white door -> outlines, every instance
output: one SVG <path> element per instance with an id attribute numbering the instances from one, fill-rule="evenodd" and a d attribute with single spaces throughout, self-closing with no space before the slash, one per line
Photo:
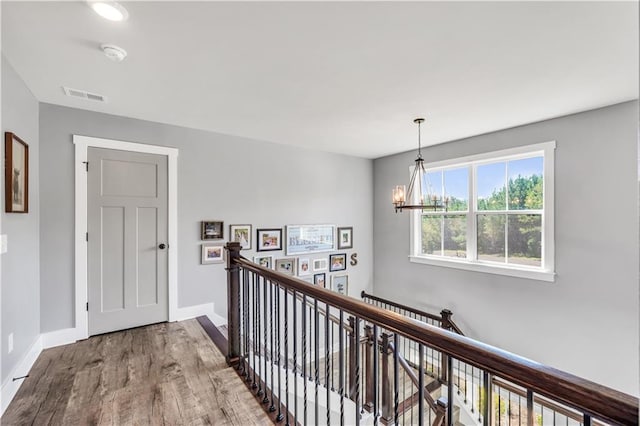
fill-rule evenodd
<path id="1" fill-rule="evenodd" d="M 89 147 L 88 152 L 88 323 L 89 336 L 168 320 L 167 236 L 168 232 L 167 211 L 168 174 L 167 156 Z"/>

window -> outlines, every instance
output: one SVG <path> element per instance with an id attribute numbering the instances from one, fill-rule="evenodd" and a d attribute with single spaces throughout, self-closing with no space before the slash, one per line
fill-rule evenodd
<path id="1" fill-rule="evenodd" d="M 415 262 L 549 281 L 554 280 L 553 215 L 553 172 L 555 141 L 441 162 L 426 164 L 427 180 L 423 197 L 434 196 L 447 201 L 447 211 L 414 211 L 412 221 L 412 241 L 411 260 Z"/>

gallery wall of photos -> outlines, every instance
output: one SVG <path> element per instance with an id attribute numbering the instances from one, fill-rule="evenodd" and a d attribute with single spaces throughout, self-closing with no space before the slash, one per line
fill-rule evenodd
<path id="1" fill-rule="evenodd" d="M 202 264 L 225 263 L 224 240 L 239 242 L 243 251 L 243 255 L 261 266 L 295 277 L 314 285 L 318 285 L 345 295 L 349 294 L 348 269 L 356 266 L 358 262 L 357 253 L 353 252 L 353 227 L 339 227 L 333 224 L 311 225 L 288 225 L 276 228 L 257 228 L 253 234 L 252 224 L 229 224 L 228 237 L 224 238 L 224 221 L 202 221 L 200 230 L 202 243 Z M 249 251 L 256 251 L 252 259 L 246 253 Z"/>

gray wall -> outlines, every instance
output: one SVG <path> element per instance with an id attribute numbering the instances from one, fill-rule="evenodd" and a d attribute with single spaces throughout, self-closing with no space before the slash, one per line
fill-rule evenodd
<path id="1" fill-rule="evenodd" d="M 226 240 L 229 224 L 252 224 L 254 229 L 264 227 L 281 227 L 287 224 L 329 223 L 354 227 L 354 249 L 360 261 L 356 267 L 348 267 L 351 295 L 358 295 L 359 291 L 372 286 L 372 161 L 239 138 L 208 132 L 45 104 L 40 105 L 40 126 L 42 156 L 48 160 L 41 165 L 42 208 L 41 245 L 41 324 L 43 332 L 74 326 L 73 309 L 74 287 L 73 260 L 74 199 L 73 134 L 176 147 L 180 150 L 178 161 L 179 307 L 214 302 L 216 313 L 226 317 L 226 273 L 223 265 L 200 265 L 200 220 L 224 220 Z M 285 252 L 267 252 L 277 257 L 283 257 Z M 251 257 L 256 253 L 252 251 L 243 251 L 244 256 Z M 324 253 L 309 258 L 329 257 Z"/>
<path id="2" fill-rule="evenodd" d="M 3 184 L 1 189 L 2 233 L 8 235 L 8 252 L 2 255 L 1 300 L 1 379 L 3 384 L 11 371 L 23 358 L 39 336 L 40 330 L 39 232 L 39 151 L 38 102 L 6 59 L 2 56 L 2 156 L 4 160 L 4 132 L 10 131 L 14 133 L 29 145 L 29 214 L 5 213 L 4 198 L 4 175 L 2 179 Z M 10 333 L 14 333 L 14 350 L 8 355 L 7 340 Z"/>
<path id="3" fill-rule="evenodd" d="M 639 262 L 638 241 L 637 166 L 638 102 L 630 102 L 605 108 L 430 147 L 422 152 L 427 162 L 553 140 L 557 141 L 555 172 L 555 216 L 556 282 L 551 283 L 409 263 L 409 214 L 394 214 L 391 203 L 391 187 L 408 181 L 408 169 L 415 157 L 414 151 L 374 160 L 374 289 L 377 294 L 420 308 L 437 311 L 445 307 L 452 309 L 456 321 L 468 335 L 482 341 L 632 394 L 638 395 L 638 278 Z"/>

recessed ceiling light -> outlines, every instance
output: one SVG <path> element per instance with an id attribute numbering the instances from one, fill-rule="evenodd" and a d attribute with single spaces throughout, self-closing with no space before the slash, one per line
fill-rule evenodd
<path id="1" fill-rule="evenodd" d="M 88 1 L 90 7 L 99 15 L 108 20 L 115 21 L 124 21 L 128 19 L 128 12 L 123 6 L 116 2 L 112 1 Z"/>

